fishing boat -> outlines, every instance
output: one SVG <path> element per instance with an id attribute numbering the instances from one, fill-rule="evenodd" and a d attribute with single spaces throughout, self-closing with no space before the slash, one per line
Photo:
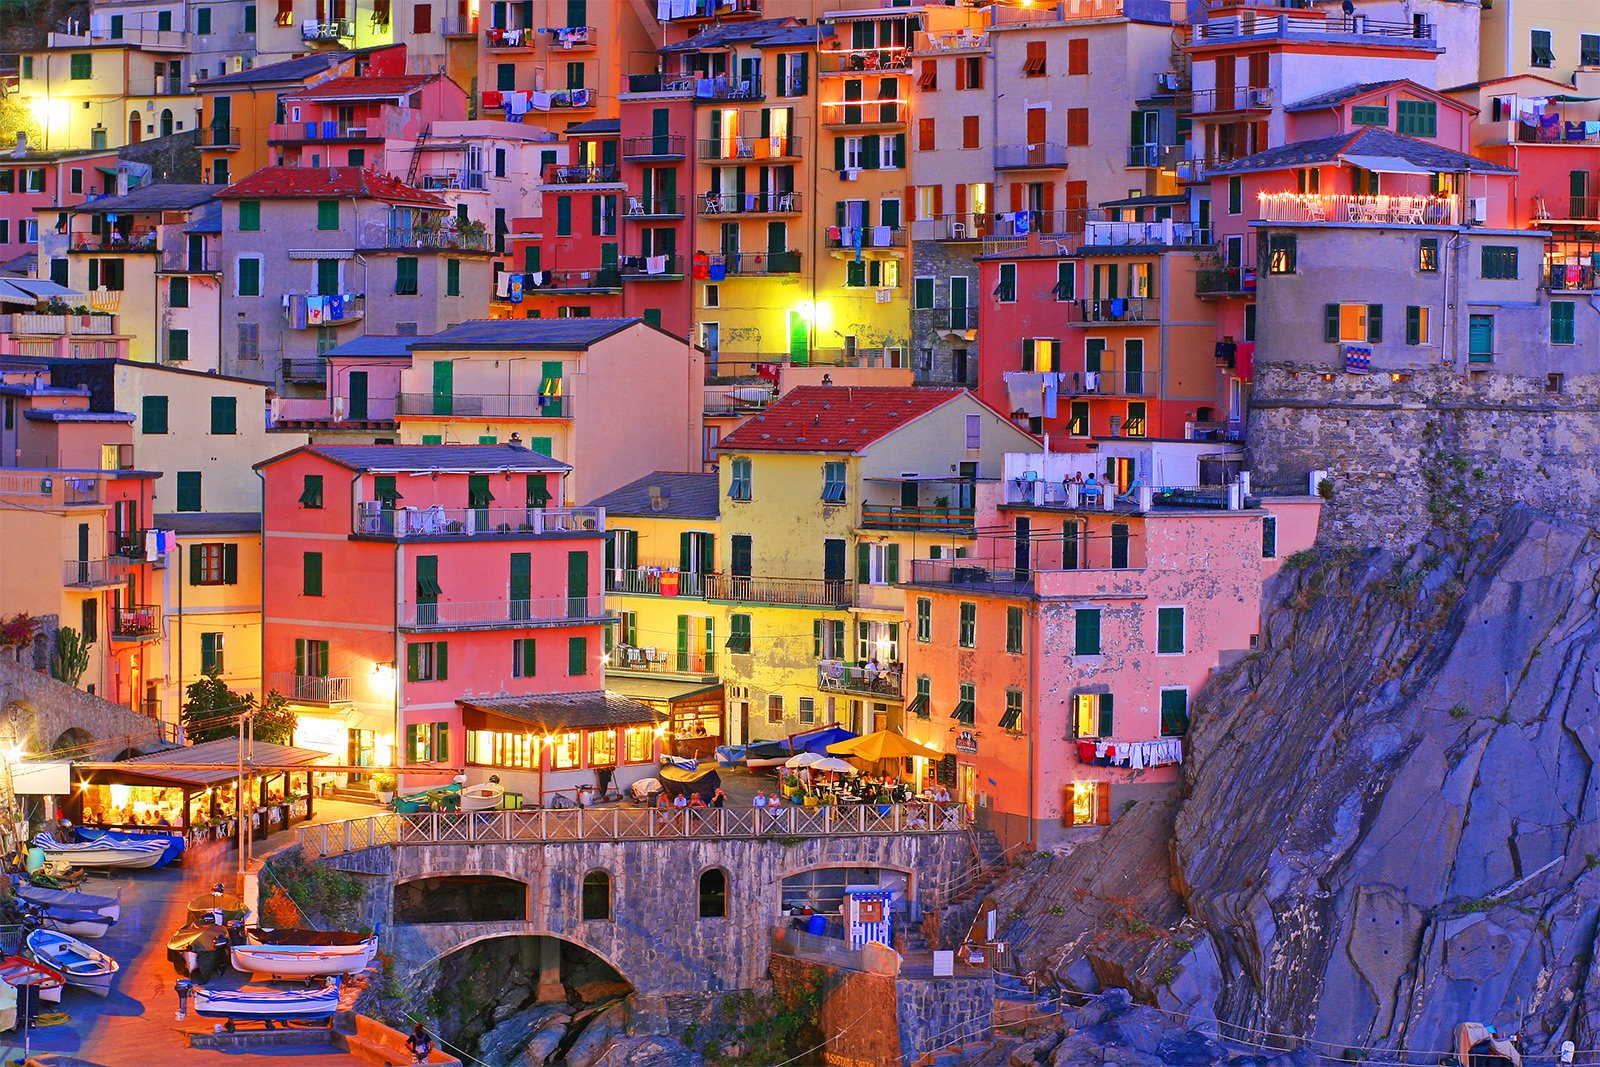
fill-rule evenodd
<path id="1" fill-rule="evenodd" d="M 134 831 L 79 827 L 76 832 L 81 839 L 87 842 L 94 842 L 103 840 L 141 842 L 157 841 L 163 844 L 165 851 L 164 858 L 154 866 L 161 867 L 180 859 L 185 850 L 185 840 L 181 833 L 158 829 L 147 831 Z"/>
<path id="2" fill-rule="evenodd" d="M 744 763 L 746 758 L 747 746 L 741 745 L 734 746 L 724 745 L 716 748 L 714 753 L 717 761 L 722 767 L 733 767 Z"/>
<path id="3" fill-rule="evenodd" d="M 246 928 L 247 944 L 232 946 L 230 951 L 232 966 L 238 971 L 260 977 L 293 979 L 351 974 L 365 970 L 371 963 L 377 951 L 377 934 L 284 928 L 267 930 L 253 926 Z"/>
<path id="4" fill-rule="evenodd" d="M 213 923 L 189 924 L 174 932 L 167 943 L 167 956 L 179 973 L 201 982 L 209 980 L 226 966 L 229 955 L 229 937 L 226 929 Z"/>
<path id="5" fill-rule="evenodd" d="M 212 990 L 198 986 L 193 991 L 195 1011 L 198 1015 L 240 1021 L 318 1020 L 330 1018 L 338 1008 L 340 989 L 339 979 L 335 977 L 318 990 Z"/>
<path id="6" fill-rule="evenodd" d="M 748 745 L 745 751 L 745 764 L 751 769 L 758 769 L 780 766 L 794 754 L 784 742 L 758 742 Z"/>
<path id="7" fill-rule="evenodd" d="M 36 922 L 45 929 L 78 937 L 95 939 L 103 937 L 115 920 L 95 911 L 50 906 L 35 908 Z"/>
<path id="8" fill-rule="evenodd" d="M 34 845 L 45 853 L 47 859 L 84 867 L 132 868 L 149 868 L 161 865 L 166 859 L 166 844 L 160 840 L 139 841 L 135 840 L 118 841 L 104 839 L 97 841 L 78 843 L 62 843 L 47 833 L 35 836 Z"/>
<path id="9" fill-rule="evenodd" d="M 62 973 L 69 984 L 103 997 L 108 994 L 114 976 L 120 967 L 116 960 L 69 935 L 45 929 L 36 929 L 28 934 L 24 941 L 27 957 Z"/>
<path id="10" fill-rule="evenodd" d="M 108 896 L 34 886 L 22 878 L 13 877 L 14 892 L 23 900 L 38 907 L 74 909 L 95 912 L 115 922 L 120 918 L 120 899 L 115 896 Z"/>
<path id="11" fill-rule="evenodd" d="M 495 810 L 502 807 L 505 790 L 501 784 L 487 782 L 482 784 L 466 787 L 461 791 L 460 810 L 466 812 Z"/>

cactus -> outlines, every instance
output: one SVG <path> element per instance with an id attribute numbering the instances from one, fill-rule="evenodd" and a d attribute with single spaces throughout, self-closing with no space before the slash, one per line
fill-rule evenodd
<path id="1" fill-rule="evenodd" d="M 75 687 L 89 666 L 89 645 L 80 632 L 71 627 L 62 627 L 57 632 L 55 646 L 51 657 L 50 672 L 53 677 Z"/>

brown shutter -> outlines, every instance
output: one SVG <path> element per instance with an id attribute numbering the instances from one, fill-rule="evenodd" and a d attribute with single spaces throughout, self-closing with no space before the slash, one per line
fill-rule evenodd
<path id="1" fill-rule="evenodd" d="M 1096 786 L 1096 825 L 1110 825 L 1111 794 L 1110 782 L 1098 782 Z"/>

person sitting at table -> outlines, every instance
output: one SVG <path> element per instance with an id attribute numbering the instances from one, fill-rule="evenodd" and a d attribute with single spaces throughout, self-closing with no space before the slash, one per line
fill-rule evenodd
<path id="1" fill-rule="evenodd" d="M 914 829 L 925 829 L 927 825 L 926 819 L 923 817 L 921 809 L 913 807 L 908 811 L 906 823 L 907 828 Z"/>
<path id="2" fill-rule="evenodd" d="M 935 802 L 941 804 L 948 804 L 951 800 L 951 796 L 947 788 L 942 783 L 936 791 L 934 797 Z"/>

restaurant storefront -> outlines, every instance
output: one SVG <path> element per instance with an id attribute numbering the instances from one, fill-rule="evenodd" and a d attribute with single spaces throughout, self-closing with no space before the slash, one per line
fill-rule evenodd
<path id="1" fill-rule="evenodd" d="M 650 706 L 666 718 L 667 728 L 664 738 L 665 750 L 673 756 L 703 761 L 715 758 L 715 749 L 725 743 L 726 727 L 723 683 L 707 684 L 703 682 L 656 678 L 612 676 L 607 680 L 622 695 Z"/>

